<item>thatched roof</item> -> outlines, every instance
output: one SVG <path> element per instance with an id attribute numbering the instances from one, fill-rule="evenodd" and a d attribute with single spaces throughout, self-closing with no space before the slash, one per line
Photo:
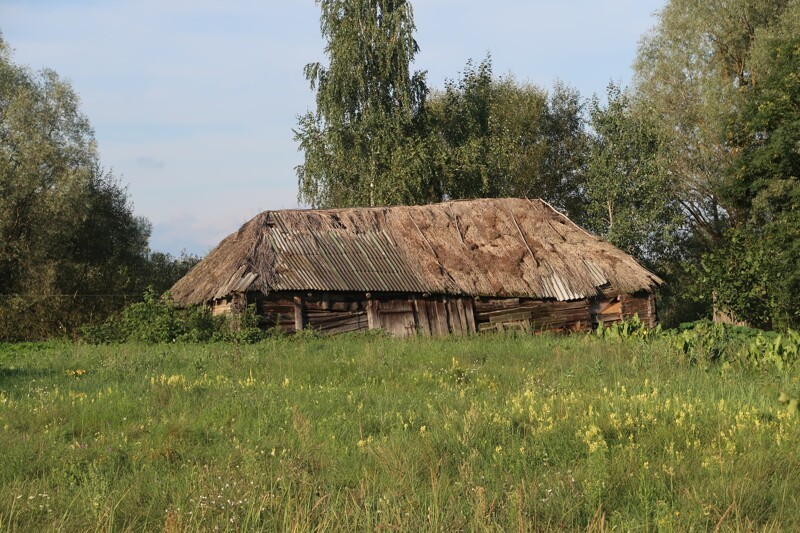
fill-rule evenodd
<path id="1" fill-rule="evenodd" d="M 201 304 L 234 292 L 263 291 L 401 292 L 482 296 L 518 296 L 569 301 L 598 295 L 599 288 L 611 287 L 626 293 L 651 290 L 663 282 L 624 252 L 586 232 L 541 200 L 513 199 L 484 199 L 447 202 L 433 205 L 319 210 L 286 210 L 262 212 L 224 240 L 170 290 L 177 305 Z"/>

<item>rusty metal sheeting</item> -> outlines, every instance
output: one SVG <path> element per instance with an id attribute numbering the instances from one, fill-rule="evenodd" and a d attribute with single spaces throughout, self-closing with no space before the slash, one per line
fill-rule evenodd
<path id="1" fill-rule="evenodd" d="M 271 213 L 276 225 L 269 234 L 270 243 L 276 255 L 274 290 L 289 290 L 413 292 L 420 293 L 429 290 L 424 282 L 415 275 L 413 267 L 401 256 L 396 247 L 384 233 L 372 231 L 360 233 L 332 230 L 321 232 L 290 232 L 279 213 Z"/>

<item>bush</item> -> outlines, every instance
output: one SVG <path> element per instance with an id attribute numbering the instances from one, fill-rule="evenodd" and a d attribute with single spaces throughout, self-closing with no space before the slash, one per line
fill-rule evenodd
<path id="1" fill-rule="evenodd" d="M 724 361 L 732 356 L 742 345 L 746 344 L 749 334 L 745 331 L 750 328 L 739 328 L 705 320 L 681 325 L 677 331 L 673 333 L 673 344 L 680 354 L 684 356 L 689 363 L 694 364 L 706 365 Z"/>
<path id="2" fill-rule="evenodd" d="M 751 368 L 771 367 L 780 371 L 786 370 L 800 360 L 800 333 L 790 330 L 783 334 L 751 328 L 713 322 L 706 320 L 681 324 L 677 329 L 664 331 L 659 326 L 648 329 L 635 315 L 632 320 L 613 324 L 607 327 L 600 325 L 594 334 L 603 339 L 620 342 L 632 340 L 647 341 L 659 338 L 666 338 L 684 361 L 690 364 L 708 367 L 713 364 L 736 365 Z"/>
<path id="3" fill-rule="evenodd" d="M 754 367 L 762 367 L 766 365 L 774 366 L 777 370 L 782 371 L 795 363 L 800 356 L 800 333 L 789 329 L 784 335 L 770 335 L 766 332 L 761 332 L 748 344 L 744 346 L 737 352 L 735 360 L 743 365 Z"/>
<path id="4" fill-rule="evenodd" d="M 253 305 L 241 312 L 227 315 L 214 316 L 206 306 L 197 306 L 187 309 L 177 309 L 166 294 L 160 297 L 151 289 L 145 292 L 143 301 L 130 305 L 120 313 L 112 316 L 103 323 L 85 325 L 82 329 L 83 340 L 96 344 L 134 342 L 150 343 L 223 341 L 251 343 L 262 339 L 268 334 L 259 328 L 259 318 Z"/>

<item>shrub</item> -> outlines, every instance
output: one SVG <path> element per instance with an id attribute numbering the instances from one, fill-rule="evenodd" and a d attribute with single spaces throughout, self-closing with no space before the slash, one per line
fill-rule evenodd
<path id="1" fill-rule="evenodd" d="M 759 332 L 753 340 L 744 346 L 737 352 L 735 360 L 747 366 L 756 367 L 762 367 L 766 365 L 771 365 L 781 372 L 796 362 L 800 356 L 800 333 L 789 329 L 784 335 L 769 335 L 765 332 Z"/>
<path id="2" fill-rule="evenodd" d="M 198 306 L 187 309 L 178 309 L 172 303 L 167 293 L 160 297 L 151 289 L 145 292 L 143 301 L 130 305 L 121 312 L 98 324 L 87 324 L 82 329 L 83 339 L 94 344 L 133 342 L 151 343 L 228 341 L 250 343 L 263 339 L 268 334 L 259 328 L 259 318 L 253 306 L 249 306 L 243 312 L 226 315 L 214 316 L 206 306 Z"/>

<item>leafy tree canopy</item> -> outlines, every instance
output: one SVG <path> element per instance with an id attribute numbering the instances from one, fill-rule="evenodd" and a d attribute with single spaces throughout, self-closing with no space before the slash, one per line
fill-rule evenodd
<path id="1" fill-rule="evenodd" d="M 731 136 L 739 145 L 727 176 L 723 191 L 728 202 L 736 212 L 739 223 L 729 231 L 722 246 L 708 255 L 704 264 L 709 282 L 716 292 L 719 305 L 740 318 L 756 324 L 780 328 L 800 326 L 800 304 L 797 299 L 800 286 L 800 153 L 800 38 L 774 40 L 760 80 L 747 94 L 741 113 L 732 124 Z"/>
<path id="2" fill-rule="evenodd" d="M 469 61 L 458 79 L 446 81 L 444 90 L 433 92 L 423 109 L 426 145 L 439 199 L 449 199 L 508 196 L 542 198 L 565 211 L 577 213 L 581 204 L 580 170 L 586 155 L 586 138 L 582 114 L 583 106 L 578 92 L 562 83 L 557 83 L 550 92 L 532 84 L 518 81 L 511 75 L 497 77 L 493 76 L 491 58 L 487 57 L 477 65 Z"/>
<path id="3" fill-rule="evenodd" d="M 80 109 L 79 98 L 68 83 L 51 70 L 35 72 L 13 63 L 8 45 L 0 36 L 0 293 L 4 301 L 0 309 L 0 338 L 36 338 L 67 330 L 93 317 L 102 317 L 112 310 L 140 297 L 143 290 L 163 270 L 148 249 L 150 226 L 147 220 L 135 216 L 126 190 L 113 175 L 101 167 L 92 128 Z"/>
<path id="4" fill-rule="evenodd" d="M 412 201 L 426 186 L 418 182 L 425 175 L 423 151 L 415 120 L 427 92 L 424 73 L 409 71 L 419 47 L 413 37 L 414 25 L 411 4 L 404 0 L 316 0 L 321 9 L 321 32 L 327 43 L 325 50 L 330 64 L 311 63 L 305 66 L 305 76 L 316 91 L 316 112 L 301 116 L 294 135 L 305 155 L 305 162 L 297 168 L 300 200 L 315 206 L 338 206 L 392 204 Z"/>
<path id="5" fill-rule="evenodd" d="M 797 2 L 793 0 L 671 0 L 661 12 L 656 28 L 642 40 L 636 62 L 637 88 L 661 126 L 669 143 L 662 152 L 665 164 L 672 178 L 672 188 L 696 231 L 714 240 L 723 233 L 732 214 L 721 195 L 722 177 L 732 160 L 731 145 L 726 133 L 726 124 L 739 108 L 743 94 L 756 80 L 754 76 L 754 51 L 758 49 L 757 36 L 782 24 Z"/>
<path id="6" fill-rule="evenodd" d="M 659 157 L 665 142 L 653 117 L 646 112 L 631 93 L 612 83 L 608 88 L 606 105 L 602 105 L 596 96 L 590 103 L 590 128 L 592 132 L 586 174 L 586 212 L 583 218 L 585 225 L 617 246 L 652 265 L 675 257 L 684 231 L 680 207 L 671 194 L 669 176 Z"/>

